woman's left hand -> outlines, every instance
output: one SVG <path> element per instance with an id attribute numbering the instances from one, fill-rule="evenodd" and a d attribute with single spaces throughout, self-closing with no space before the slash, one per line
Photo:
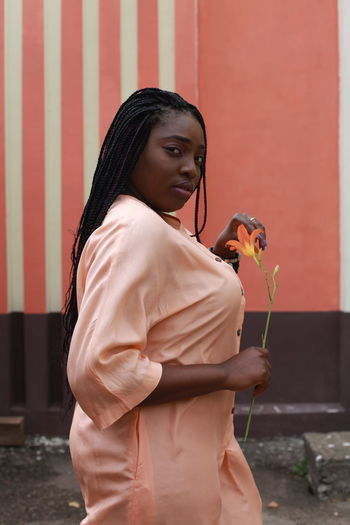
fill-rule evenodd
<path id="1" fill-rule="evenodd" d="M 214 253 L 223 258 L 232 258 L 234 253 L 224 246 L 228 240 L 237 240 L 237 229 L 240 224 L 244 225 L 249 233 L 256 229 L 261 229 L 262 231 L 259 241 L 260 248 L 264 249 L 266 245 L 266 235 L 265 228 L 259 220 L 253 216 L 247 213 L 237 213 L 232 218 L 217 239 L 213 248 Z"/>

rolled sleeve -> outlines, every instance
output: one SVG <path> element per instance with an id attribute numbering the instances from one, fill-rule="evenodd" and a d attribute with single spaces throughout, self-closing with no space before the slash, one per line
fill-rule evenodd
<path id="1" fill-rule="evenodd" d="M 162 373 L 162 365 L 150 359 L 147 346 L 147 335 L 150 328 L 158 321 L 159 311 L 159 294 L 163 271 L 157 253 L 157 231 L 138 222 L 134 224 L 110 228 L 104 225 L 91 239 L 88 247 L 83 254 L 79 265 L 78 280 L 78 289 L 79 315 L 72 339 L 68 362 L 68 377 L 74 396 L 81 407 L 100 429 L 106 428 L 142 402 L 158 386 Z"/>

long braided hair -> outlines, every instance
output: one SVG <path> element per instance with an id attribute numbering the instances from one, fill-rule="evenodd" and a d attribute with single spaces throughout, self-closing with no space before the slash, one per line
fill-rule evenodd
<path id="1" fill-rule="evenodd" d="M 102 223 L 111 205 L 120 194 L 127 191 L 129 179 L 141 154 L 146 146 L 152 127 L 173 112 L 189 113 L 198 121 L 202 128 L 206 147 L 206 133 L 204 120 L 199 110 L 176 93 L 153 88 L 145 88 L 135 92 L 121 105 L 112 122 L 102 145 L 92 183 L 90 194 L 82 214 L 74 241 L 71 256 L 72 263 L 69 290 L 68 288 L 63 315 L 64 336 L 63 345 L 63 360 L 65 366 L 68 358 L 69 348 L 73 332 L 78 316 L 76 292 L 76 282 L 78 265 L 84 247 L 89 237 Z M 205 170 L 206 150 L 204 160 L 201 166 L 200 180 L 196 190 L 195 213 L 195 235 L 200 243 L 200 235 L 206 224 L 207 210 Z M 203 186 L 203 194 L 204 206 L 202 224 L 199 228 L 199 209 L 201 186 Z M 69 395 L 68 408 L 73 405 L 74 399 L 67 383 Z"/>

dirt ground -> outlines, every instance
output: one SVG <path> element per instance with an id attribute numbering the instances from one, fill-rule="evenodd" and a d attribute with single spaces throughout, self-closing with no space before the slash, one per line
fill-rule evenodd
<path id="1" fill-rule="evenodd" d="M 83 504 L 78 486 L 71 468 L 67 441 L 61 438 L 46 438 L 42 436 L 27 439 L 25 446 L 20 448 L 0 447 L 0 525 L 78 525 L 84 515 Z M 337 500 L 320 502 L 309 492 L 303 459 L 303 443 L 302 438 L 277 438 L 273 440 L 251 440 L 242 447 L 251 466 L 262 497 L 264 509 L 264 525 L 309 525 L 314 522 L 320 525 L 350 525 L 350 500 L 345 501 Z M 278 503 L 276 508 L 267 508 L 271 502 Z"/>

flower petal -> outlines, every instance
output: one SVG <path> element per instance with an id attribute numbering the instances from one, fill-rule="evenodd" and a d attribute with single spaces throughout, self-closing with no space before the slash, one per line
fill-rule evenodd
<path id="1" fill-rule="evenodd" d="M 243 250 L 243 246 L 239 241 L 235 240 L 228 240 L 225 245 L 229 250 L 234 251 L 232 250 L 237 250 L 241 251 Z"/>
<path id="2" fill-rule="evenodd" d="M 244 245 L 249 243 L 249 234 L 246 228 L 243 224 L 240 224 L 237 229 L 237 235 L 240 242 Z"/>
<path id="3" fill-rule="evenodd" d="M 255 244 L 257 236 L 261 233 L 262 233 L 262 230 L 260 229 L 255 229 L 250 235 L 250 242 L 251 244 Z"/>

